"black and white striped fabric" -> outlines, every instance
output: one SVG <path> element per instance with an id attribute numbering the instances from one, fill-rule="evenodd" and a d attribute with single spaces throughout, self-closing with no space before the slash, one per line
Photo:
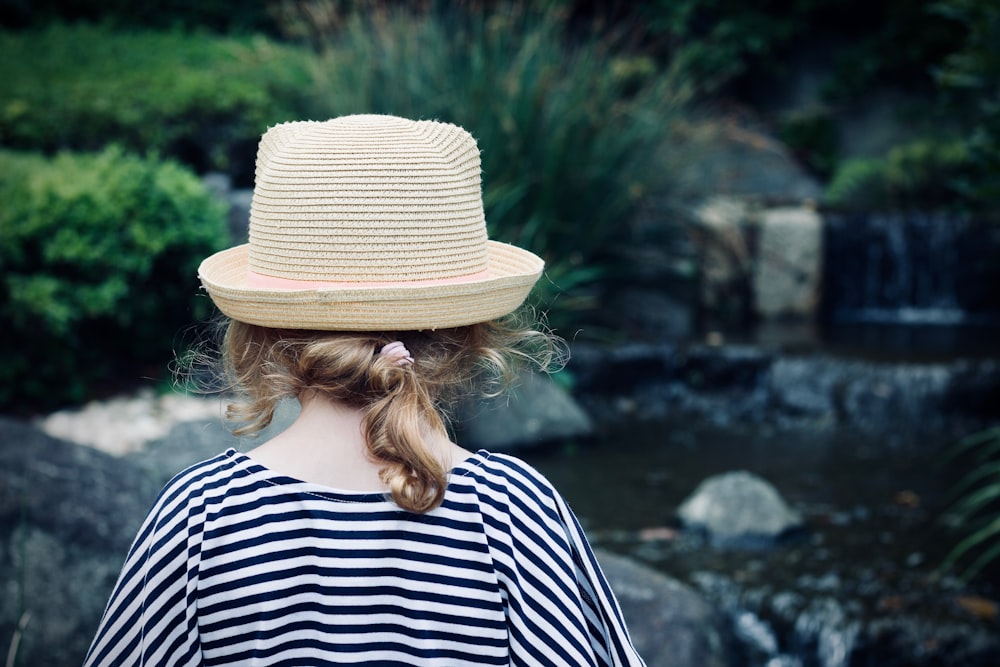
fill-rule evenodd
<path id="1" fill-rule="evenodd" d="M 514 457 L 480 451 L 453 469 L 443 505 L 424 515 L 405 512 L 382 494 L 336 491 L 276 474 L 233 449 L 178 474 L 164 489 L 134 541 L 86 661 L 86 666 L 135 665 L 428 665 L 643 665 L 632 646 L 618 606 L 579 525 L 562 498 L 538 472 Z"/>

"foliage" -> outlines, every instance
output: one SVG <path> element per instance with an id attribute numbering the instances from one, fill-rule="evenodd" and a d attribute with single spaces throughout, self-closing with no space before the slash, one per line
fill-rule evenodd
<path id="1" fill-rule="evenodd" d="M 801 34 L 808 40 L 815 39 L 816 32 L 833 35 L 840 38 L 833 60 L 833 70 L 824 90 L 826 101 L 835 103 L 866 98 L 882 86 L 914 92 L 930 92 L 934 86 L 932 67 L 963 42 L 964 36 L 960 24 L 944 19 L 932 9 L 937 0 L 885 0 L 876 4 L 860 0 L 844 2 L 821 2 L 822 10 L 811 15 L 809 28 Z"/>
<path id="2" fill-rule="evenodd" d="M 1000 186 L 996 165 L 1000 155 L 996 122 L 1000 87 L 1000 20 L 997 9 L 1000 0 L 890 0 L 875 4 L 854 0 L 766 0 L 749 4 L 736 0 L 657 0 L 643 5 L 646 41 L 674 60 L 674 67 L 687 74 L 698 93 L 734 93 L 751 98 L 784 94 L 791 54 L 823 75 L 816 110 L 800 110 L 779 120 L 779 135 L 806 166 L 822 179 L 834 178 L 830 193 L 838 205 L 879 206 L 959 205 L 975 208 L 995 199 Z M 893 90 L 933 101 L 921 109 L 913 139 L 884 156 L 840 164 L 839 124 L 842 111 L 866 107 L 874 90 Z M 971 92 L 952 108 L 935 101 L 940 83 L 949 79 Z M 970 109 L 978 119 L 966 142 L 962 124 Z M 918 169 L 915 177 L 901 176 L 897 168 L 905 163 Z M 944 155 L 925 154 L 923 147 L 942 147 Z M 860 195 L 857 202 L 848 201 L 852 193 Z M 992 194 L 984 192 L 984 186 L 993 186 Z"/>
<path id="3" fill-rule="evenodd" d="M 838 139 L 836 125 L 831 113 L 825 110 L 811 110 L 794 113 L 784 119 L 779 132 L 780 139 L 791 148 L 798 158 L 817 175 L 823 178 L 829 178 L 838 163 Z"/>
<path id="4" fill-rule="evenodd" d="M 942 565 L 943 570 L 959 567 L 960 562 L 964 564 L 959 575 L 965 581 L 974 577 L 993 562 L 1000 560 L 1000 427 L 994 427 L 965 438 L 955 448 L 953 455 L 971 457 L 972 461 L 968 471 L 953 492 L 957 499 L 945 516 L 946 522 L 962 531 L 962 538 L 949 552 Z"/>
<path id="5" fill-rule="evenodd" d="M 0 349 L 0 405 L 7 409 L 46 408 L 91 396 L 123 369 L 135 378 L 142 364 L 168 361 L 178 328 L 206 314 L 207 299 L 195 300 L 197 262 L 226 243 L 225 213 L 195 176 L 176 164 L 132 156 L 113 146 L 96 155 L 62 154 L 51 160 L 32 154 L 0 151 L 0 293 L 0 318 L 4 323 L 3 345 Z"/>
<path id="6" fill-rule="evenodd" d="M 954 205 L 962 193 L 972 168 L 967 147 L 961 139 L 921 139 L 891 148 L 883 158 L 853 158 L 840 164 L 824 194 L 826 204 L 839 208 L 946 208 Z"/>
<path id="7" fill-rule="evenodd" d="M 738 0 L 652 0 L 639 10 L 651 40 L 663 44 L 660 48 L 676 67 L 695 83 L 700 91 L 710 93 L 744 74 L 756 62 L 763 60 L 774 62 L 775 54 L 807 25 L 808 14 L 815 6 L 824 4 L 823 0 L 800 2 L 785 0 L 766 0 L 749 4 Z"/>
<path id="8" fill-rule="evenodd" d="M 934 6 L 938 14 L 962 25 L 965 30 L 965 37 L 960 48 L 949 54 L 935 71 L 938 84 L 947 93 L 951 112 L 960 116 L 967 129 L 965 141 L 973 171 L 964 194 L 987 207 L 995 209 L 1000 197 L 1000 0 L 942 0 Z"/>
<path id="9" fill-rule="evenodd" d="M 961 26 L 960 39 L 952 43 L 952 51 L 944 54 L 936 61 L 924 61 L 925 70 L 933 72 L 938 89 L 922 111 L 930 127 L 916 138 L 892 148 L 882 157 L 849 160 L 839 165 L 828 187 L 827 201 L 836 206 L 888 208 L 892 207 L 959 208 L 987 215 L 994 214 L 1000 195 L 1000 0 L 942 0 L 929 7 L 922 6 L 927 16 L 949 27 Z"/>
<path id="10" fill-rule="evenodd" d="M 640 208 L 671 191 L 671 172 L 666 151 L 673 120 L 683 107 L 684 86 L 642 58 L 617 58 L 608 42 L 583 36 L 573 47 L 566 44 L 563 16 L 549 11 L 537 12 L 388 11 L 336 15 L 336 5 L 316 3 L 294 28 L 314 36 L 323 51 L 327 116 L 363 112 L 385 113 L 453 122 L 470 130 L 483 149 L 484 203 L 492 237 L 532 249 L 547 260 L 546 276 L 540 283 L 540 300 L 555 327 L 567 325 L 567 314 L 595 304 L 597 283 L 625 266 L 619 253 L 635 230 L 632 224 Z"/>
<path id="11" fill-rule="evenodd" d="M 827 102 L 867 94 L 873 87 L 887 83 L 928 88 L 932 83 L 927 63 L 936 62 L 961 40 L 955 25 L 927 11 L 933 0 L 886 0 L 877 4 L 860 0 L 760 0 L 750 3 L 739 0 L 653 0 L 643 3 L 609 3 L 563 2 L 578 17 L 588 17 L 630 32 L 630 39 L 647 53 L 655 54 L 689 77 L 700 93 L 713 94 L 721 90 L 746 92 L 764 81 L 780 81 L 788 73 L 789 53 L 810 54 L 833 69 L 826 86 Z"/>
<path id="12" fill-rule="evenodd" d="M 309 95 L 313 60 L 308 53 L 260 38 L 211 38 L 196 34 L 140 32 L 124 33 L 88 25 L 54 25 L 43 30 L 0 34 L 0 144 L 10 148 L 51 152 L 63 149 L 91 151 L 115 142 L 134 152 L 153 150 L 186 163 L 198 170 L 226 170 L 245 183 L 251 181 L 255 148 L 261 133 L 271 124 L 310 115 Z"/>

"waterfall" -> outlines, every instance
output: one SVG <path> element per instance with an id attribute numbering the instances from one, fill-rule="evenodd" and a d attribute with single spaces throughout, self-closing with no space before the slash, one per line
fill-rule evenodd
<path id="1" fill-rule="evenodd" d="M 975 309 L 978 305 L 964 300 L 959 288 L 964 279 L 963 272 L 980 270 L 977 265 L 967 263 L 969 251 L 976 251 L 975 244 L 970 245 L 970 235 L 976 230 L 965 216 L 920 212 L 854 214 L 847 216 L 828 216 L 825 234 L 824 311 L 829 320 L 838 323 L 909 324 L 950 325 L 966 323 L 981 316 Z"/>

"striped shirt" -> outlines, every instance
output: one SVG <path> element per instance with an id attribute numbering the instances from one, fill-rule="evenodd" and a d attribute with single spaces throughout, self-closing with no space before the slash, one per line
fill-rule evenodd
<path id="1" fill-rule="evenodd" d="M 233 449 L 179 473 L 163 490 L 135 539 L 87 657 L 86 666 L 279 665 L 560 665 L 565 666 L 644 665 L 631 643 L 618 605 L 574 515 L 547 480 L 519 458 L 479 451 L 452 470 L 442 505 L 423 515 L 402 510 L 383 494 L 339 491 L 279 475 Z"/>

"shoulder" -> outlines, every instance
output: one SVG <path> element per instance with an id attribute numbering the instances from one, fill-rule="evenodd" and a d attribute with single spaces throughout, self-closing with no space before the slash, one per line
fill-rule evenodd
<path id="1" fill-rule="evenodd" d="M 557 495 L 555 489 L 546 477 L 532 466 L 518 457 L 506 454 L 493 453 L 481 450 L 466 462 L 460 475 L 492 488 L 517 491 L 538 497 L 547 498 Z"/>
<path id="2" fill-rule="evenodd" d="M 563 502 L 558 492 L 547 478 L 530 464 L 515 456 L 488 452 L 481 449 L 463 465 L 458 477 L 453 478 L 453 485 L 470 486 L 482 503 L 511 514 L 544 517 L 546 521 L 559 522 L 561 518 Z"/>
<path id="3" fill-rule="evenodd" d="M 178 473 L 162 488 L 150 512 L 151 518 L 156 517 L 163 521 L 182 513 L 188 513 L 191 507 L 203 505 L 207 499 L 226 495 L 229 486 L 240 476 L 240 465 L 235 450 L 229 450 L 216 456 L 192 465 Z"/>
<path id="4" fill-rule="evenodd" d="M 207 489 L 211 488 L 231 478 L 238 464 L 237 453 L 233 450 L 228 450 L 213 457 L 191 465 L 175 475 L 164 487 L 160 496 L 169 496 Z"/>

